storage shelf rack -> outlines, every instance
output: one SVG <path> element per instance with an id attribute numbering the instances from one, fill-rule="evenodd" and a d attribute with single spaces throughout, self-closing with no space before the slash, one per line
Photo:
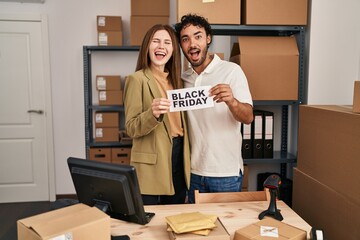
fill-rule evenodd
<path id="1" fill-rule="evenodd" d="M 288 123 L 289 106 L 297 107 L 300 104 L 304 103 L 305 97 L 305 59 L 304 55 L 305 51 L 305 26 L 260 26 L 238 25 L 212 25 L 213 35 L 234 36 L 290 36 L 295 35 L 297 40 L 299 52 L 299 66 L 298 99 L 282 101 L 283 100 L 254 101 L 255 106 L 282 106 L 281 133 L 281 147 L 280 151 L 275 151 L 273 159 L 244 159 L 245 164 L 264 163 L 280 163 L 280 174 L 286 177 L 286 164 L 296 162 L 296 157 L 292 154 L 288 153 Z M 123 144 L 118 142 L 100 143 L 93 142 L 93 124 L 92 119 L 93 111 L 116 111 L 123 112 L 123 106 L 97 106 L 92 104 L 92 88 L 91 84 L 92 74 L 91 57 L 93 52 L 104 51 L 117 52 L 123 52 L 130 51 L 134 52 L 139 51 L 139 46 L 83 46 L 84 79 L 85 129 L 85 133 L 86 155 L 90 147 L 111 147 L 132 146 L 129 144 Z"/>

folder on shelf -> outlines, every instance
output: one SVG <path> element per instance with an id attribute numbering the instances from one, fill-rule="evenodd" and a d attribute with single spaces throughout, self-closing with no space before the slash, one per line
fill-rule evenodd
<path id="1" fill-rule="evenodd" d="M 242 142 L 242 158 L 244 159 L 248 159 L 252 158 L 252 135 L 251 131 L 252 129 L 251 124 L 241 124 Z"/>
<path id="2" fill-rule="evenodd" d="M 263 126 L 264 130 L 263 135 L 263 142 L 264 158 L 273 158 L 273 148 L 274 128 L 274 113 L 269 111 L 263 111 Z"/>
<path id="3" fill-rule="evenodd" d="M 262 158 L 264 157 L 263 144 L 263 113 L 260 111 L 254 110 L 254 120 L 252 123 L 252 128 L 253 144 L 253 148 L 252 146 L 253 152 L 253 158 Z"/>

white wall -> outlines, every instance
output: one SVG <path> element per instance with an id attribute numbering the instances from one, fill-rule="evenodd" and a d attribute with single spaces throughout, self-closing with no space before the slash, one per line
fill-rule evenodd
<path id="1" fill-rule="evenodd" d="M 53 107 L 56 178 L 56 194 L 72 194 L 74 191 L 66 163 L 66 159 L 70 156 L 85 157 L 84 126 L 83 66 L 82 57 L 82 45 L 96 45 L 96 15 L 121 15 L 123 19 L 125 43 L 128 43 L 129 34 L 130 0 L 46 0 L 44 4 L 33 4 L 0 2 L 0 13 L 4 14 L 35 13 L 47 14 L 49 21 L 50 58 Z M 356 13 L 360 10 L 360 0 L 313 0 L 311 34 L 309 56 L 309 85 L 308 104 L 352 104 L 353 81 L 360 78 L 360 68 L 359 31 L 360 15 Z M 213 47 L 218 51 L 226 52 L 222 43 L 228 44 L 229 39 L 225 37 L 225 40 L 216 40 Z M 175 8 L 175 0 L 171 0 L 171 10 L 170 23 L 175 23 L 176 19 Z"/>
<path id="2" fill-rule="evenodd" d="M 360 79 L 360 0 L 345 0 L 341 1 L 335 0 L 312 0 L 310 39 L 308 93 L 308 104 L 352 104 L 354 87 L 354 81 Z"/>

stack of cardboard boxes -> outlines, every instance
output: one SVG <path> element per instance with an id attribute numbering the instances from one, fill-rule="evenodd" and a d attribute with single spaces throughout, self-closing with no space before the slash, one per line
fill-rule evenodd
<path id="1" fill-rule="evenodd" d="M 354 113 L 351 106 L 339 106 L 329 105 L 307 106 L 300 106 L 299 119 L 298 157 L 297 166 L 294 170 L 293 183 L 293 209 L 313 227 L 323 229 L 325 234 L 325 239 L 356 239 L 359 235 L 360 217 L 360 176 L 359 172 L 360 166 L 360 114 Z"/>
<path id="2" fill-rule="evenodd" d="M 98 111 L 94 113 L 94 121 L 95 125 L 94 130 L 94 139 L 96 143 L 109 142 L 120 142 L 120 136 L 124 134 L 124 130 L 121 130 L 119 111 Z M 96 86 L 99 96 L 99 106 L 123 106 L 123 94 L 121 88 L 121 76 L 117 75 L 96 75 Z M 131 148 L 113 147 L 106 147 L 102 148 L 89 148 L 89 158 L 92 160 L 125 164 L 129 164 Z"/>
<path id="3" fill-rule="evenodd" d="M 131 31 L 130 36 L 130 45 L 134 45 L 137 46 L 141 45 L 143 38 L 145 34 L 153 25 L 158 24 L 169 24 L 170 4 L 169 0 L 131 0 L 131 8 L 130 31 Z"/>
<path id="4" fill-rule="evenodd" d="M 98 41 L 98 45 L 101 46 L 122 46 L 123 44 L 123 35 L 122 24 L 122 20 L 121 16 L 97 16 L 97 23 Z"/>
<path id="5" fill-rule="evenodd" d="M 246 25 L 307 25 L 307 20 L 308 0 L 294 0 L 290 1 L 286 0 L 269 0 L 265 1 L 261 0 L 214 0 L 210 1 L 198 0 L 177 0 L 177 19 L 179 22 L 183 15 L 190 13 L 198 14 L 203 16 L 212 24 L 233 24 L 237 25 L 241 24 Z"/>

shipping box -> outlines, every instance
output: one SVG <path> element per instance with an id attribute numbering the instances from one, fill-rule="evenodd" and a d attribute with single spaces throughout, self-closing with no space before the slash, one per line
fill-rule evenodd
<path id="1" fill-rule="evenodd" d="M 130 163 L 131 152 L 131 148 L 117 148 L 113 147 L 111 151 L 112 157 L 112 163 L 123 164 L 129 165 Z"/>
<path id="2" fill-rule="evenodd" d="M 119 128 L 119 112 L 96 112 L 95 115 L 95 127 L 115 127 Z"/>
<path id="3" fill-rule="evenodd" d="M 152 1 L 146 0 L 131 0 L 131 16 L 164 16 L 169 17 L 170 15 L 170 0 L 150 0 Z"/>
<path id="4" fill-rule="evenodd" d="M 110 221 L 110 217 L 106 214 L 95 207 L 90 207 L 83 204 L 77 204 L 71 206 L 26 218 L 17 221 L 18 240 L 37 240 L 60 239 L 76 239 L 97 240 L 101 239 L 110 240 L 111 236 Z"/>
<path id="5" fill-rule="evenodd" d="M 98 45 L 101 46 L 122 46 L 123 44 L 123 32 L 121 31 L 99 31 L 98 34 Z"/>
<path id="6" fill-rule="evenodd" d="M 265 218 L 257 222 L 246 227 L 240 229 L 236 231 L 234 236 L 234 240 L 245 240 L 270 239 L 293 240 L 307 240 L 307 231 L 303 230 L 279 221 L 272 218 Z"/>
<path id="7" fill-rule="evenodd" d="M 324 239 L 335 240 L 339 239 L 356 240 L 360 238 L 360 205 L 353 202 L 337 191 L 333 189 L 331 185 L 325 185 L 313 177 L 295 168 L 293 176 L 293 200 L 292 209 L 296 212 L 307 222 L 314 228 L 323 230 L 324 234 Z M 337 173 L 343 171 L 341 161 L 337 172 L 326 172 L 333 177 L 334 181 L 341 180 Z M 345 183 L 344 188 L 347 185 L 357 185 L 359 188 L 359 182 L 354 182 L 353 181 Z M 330 150 L 331 146 L 326 148 Z M 326 162 L 322 165 L 325 166 Z"/>
<path id="8" fill-rule="evenodd" d="M 242 0 L 242 24 L 251 25 L 307 25 L 308 0 L 265 0 Z"/>
<path id="9" fill-rule="evenodd" d="M 119 129 L 115 127 L 108 127 L 104 128 L 95 128 L 95 142 L 119 142 Z"/>
<path id="10" fill-rule="evenodd" d="M 96 78 L 96 89 L 99 90 L 121 90 L 121 77 L 118 75 L 97 75 Z"/>
<path id="11" fill-rule="evenodd" d="M 210 231 L 210 233 L 206 236 L 198 235 L 191 233 L 187 233 L 177 234 L 172 231 L 169 231 L 169 234 L 170 240 L 218 240 L 229 240 L 231 239 L 229 234 L 219 219 L 217 219 L 215 223 L 216 227 Z"/>
<path id="12" fill-rule="evenodd" d="M 139 46 L 140 46 L 144 37 L 146 33 L 150 28 L 151 27 L 156 24 L 169 24 L 169 17 L 165 16 L 131 16 L 130 23 L 130 45 Z"/>
<path id="13" fill-rule="evenodd" d="M 90 148 L 89 151 L 89 160 L 93 160 L 97 161 L 106 162 L 110 163 L 111 161 L 111 156 L 112 158 L 111 152 L 111 148 Z"/>
<path id="14" fill-rule="evenodd" d="M 122 20 L 121 16 L 103 16 L 99 15 L 101 16 L 97 16 L 97 31 L 98 45 L 101 46 L 122 46 L 123 44 L 123 33 Z"/>
<path id="15" fill-rule="evenodd" d="M 108 16 L 98 15 L 97 18 L 97 30 L 101 32 L 102 31 L 122 31 L 122 20 L 121 16 Z"/>
<path id="16" fill-rule="evenodd" d="M 353 112 L 356 113 L 360 113 L 360 81 L 355 81 L 354 83 L 354 87 L 353 104 Z"/>
<path id="17" fill-rule="evenodd" d="M 298 153 L 297 168 L 323 184 L 329 186 L 350 201 L 360 205 L 360 176 L 359 172 L 360 166 L 360 115 L 352 112 L 352 106 L 321 105 L 300 105 L 299 110 Z"/>
<path id="18" fill-rule="evenodd" d="M 121 90 L 117 90 L 119 91 L 113 90 L 115 91 L 99 91 L 99 105 L 123 105 L 123 95 Z"/>
<path id="19" fill-rule="evenodd" d="M 182 16 L 191 13 L 197 14 L 202 16 L 208 20 L 210 24 L 241 24 L 241 0 L 214 0 L 210 1 L 198 0 L 177 0 L 177 21 L 180 21 Z"/>
<path id="20" fill-rule="evenodd" d="M 253 100 L 297 100 L 298 98 L 299 53 L 295 37 L 276 37 L 242 36 L 238 38 L 238 43 L 234 45 L 231 54 L 230 61 L 240 64 L 247 78 L 250 90 Z"/>

